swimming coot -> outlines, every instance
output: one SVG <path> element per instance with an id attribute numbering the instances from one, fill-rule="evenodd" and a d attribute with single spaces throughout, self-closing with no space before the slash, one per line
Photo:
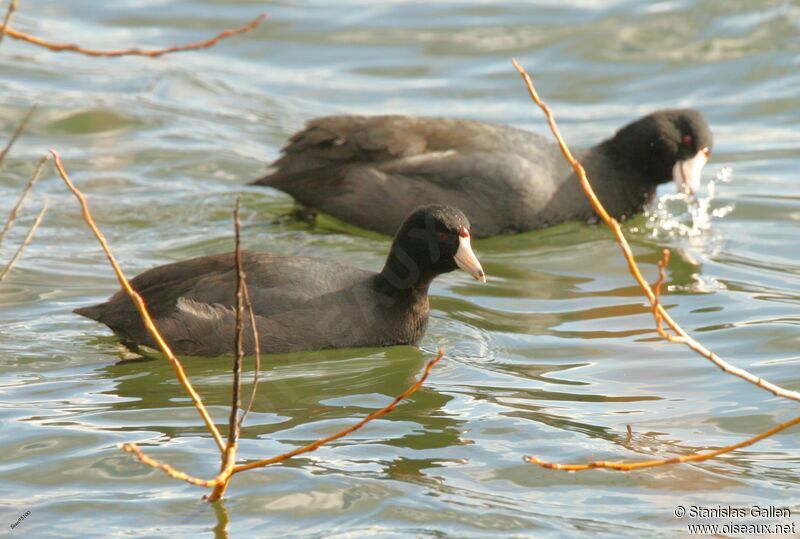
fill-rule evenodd
<path id="1" fill-rule="evenodd" d="M 458 267 L 485 283 L 485 275 L 470 246 L 470 224 L 462 212 L 448 206 L 428 205 L 413 211 L 398 230 L 383 269 L 376 273 L 324 259 L 243 251 L 243 266 L 258 328 L 260 349 L 267 352 L 284 352 L 330 348 L 371 347 L 418 343 L 425 332 L 429 312 L 428 289 L 433 278 Z M 182 261 L 150 269 L 132 280 L 132 286 L 141 294 L 161 334 L 177 354 L 212 356 L 233 352 L 235 320 L 235 276 L 234 253 L 228 253 Z M 132 302 L 123 290 L 103 304 L 74 310 L 79 314 L 106 324 L 132 348 L 142 345 L 156 348 Z M 254 352 L 248 317 L 245 313 L 245 347 L 248 354 Z"/>
<path id="2" fill-rule="evenodd" d="M 537 134 L 510 127 L 475 121 L 405 116 L 336 116 L 313 119 L 289 140 L 269 175 L 254 182 L 285 191 L 313 213 L 319 210 L 351 224 L 387 234 L 393 233 L 410 210 L 425 201 L 458 206 L 472 222 L 474 236 L 486 236 L 537 229 L 572 220 L 594 221 L 596 217 L 575 176 L 556 144 Z M 699 186 L 701 173 L 712 148 L 712 135 L 701 113 L 690 109 L 656 111 L 625 126 L 613 136 L 588 150 L 575 152 L 599 197 L 611 215 L 620 220 L 640 212 L 653 196 L 657 185 L 673 179 L 682 191 L 695 192 Z"/>

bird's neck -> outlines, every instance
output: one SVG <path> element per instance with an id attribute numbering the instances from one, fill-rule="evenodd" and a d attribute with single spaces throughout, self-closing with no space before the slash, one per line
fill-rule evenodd
<path id="1" fill-rule="evenodd" d="M 435 275 L 431 268 L 418 263 L 408 254 L 409 250 L 394 242 L 384 266 L 379 275 L 380 285 L 383 291 L 392 295 L 415 294 L 427 295 L 427 291 Z"/>
<path id="2" fill-rule="evenodd" d="M 376 281 L 376 287 L 378 291 L 388 296 L 395 298 L 403 297 L 414 298 L 422 298 L 427 297 L 429 287 L 435 275 L 421 274 L 417 276 L 398 267 L 391 267 L 387 264 L 377 276 Z"/>
<path id="3" fill-rule="evenodd" d="M 653 176 L 637 157 L 631 158 L 631 151 L 625 149 L 624 141 L 620 141 L 618 137 L 606 140 L 597 145 L 581 160 L 593 189 L 609 213 L 617 219 L 629 217 L 640 212 L 654 197 L 657 185 L 647 180 Z"/>
<path id="4" fill-rule="evenodd" d="M 592 153 L 597 153 L 614 164 L 616 168 L 631 175 L 628 179 L 624 174 L 612 179 L 629 182 L 633 179 L 638 179 L 638 183 L 654 190 L 658 183 L 658 172 L 657 167 L 652 158 L 650 143 L 632 133 L 626 131 L 604 141 L 594 147 Z"/>

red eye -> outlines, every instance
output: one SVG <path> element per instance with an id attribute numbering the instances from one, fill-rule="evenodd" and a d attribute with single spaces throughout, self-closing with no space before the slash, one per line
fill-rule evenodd
<path id="1" fill-rule="evenodd" d="M 447 236 L 446 235 L 445 233 L 440 232 L 438 235 L 439 242 L 440 241 L 445 241 Z"/>
<path id="2" fill-rule="evenodd" d="M 688 134 L 687 134 L 683 136 L 682 141 L 684 146 L 690 147 L 692 143 L 692 136 Z"/>

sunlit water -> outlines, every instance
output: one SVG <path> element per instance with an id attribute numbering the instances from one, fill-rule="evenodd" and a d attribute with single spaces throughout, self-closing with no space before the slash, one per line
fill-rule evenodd
<path id="1" fill-rule="evenodd" d="M 29 0 L 20 3 L 15 25 L 51 39 L 97 47 L 172 44 L 200 39 L 268 10 L 272 19 L 256 32 L 220 44 L 214 49 L 156 59 L 94 59 L 48 52 L 7 38 L 0 47 L 0 137 L 4 140 L 33 101 L 41 108 L 0 174 L 1 211 L 9 209 L 39 156 L 52 146 L 60 151 L 128 275 L 165 262 L 231 249 L 233 200 L 243 192 L 244 240 L 248 248 L 328 257 L 367 268 L 379 268 L 389 241 L 323 218 L 315 230 L 283 218 L 292 208 L 291 200 L 274 190 L 246 187 L 304 120 L 322 114 L 395 112 L 481 119 L 548 133 L 509 60 L 513 55 L 531 71 L 572 146 L 593 145 L 633 118 L 663 106 L 702 108 L 714 130 L 715 148 L 703 182 L 712 187 L 693 201 L 682 200 L 665 184 L 652 211 L 624 224 L 647 278 L 654 281 L 663 248 L 672 249 L 664 304 L 688 331 L 727 360 L 790 389 L 800 390 L 797 239 L 800 216 L 799 8 L 791 2 L 643 2 L 433 3 L 192 1 L 118 2 Z M 608 230 L 570 222 L 548 230 L 479 241 L 474 246 L 490 279 L 484 286 L 454 272 L 434 283 L 430 326 L 422 346 L 270 356 L 241 444 L 242 460 L 272 456 L 349 425 L 405 389 L 440 345 L 448 352 L 424 388 L 390 415 L 318 452 L 235 477 L 226 500 L 230 536 L 537 536 L 675 536 L 691 521 L 674 517 L 675 506 L 787 506 L 799 512 L 797 431 L 789 431 L 711 462 L 623 473 L 596 471 L 567 474 L 524 464 L 524 454 L 559 462 L 666 458 L 735 443 L 796 415 L 799 407 L 729 376 L 682 347 L 658 340 L 650 314 Z M 45 174 L 0 253 L 8 261 L 45 198 L 51 207 L 32 245 L 0 291 L 0 525 L 9 526 L 31 511 L 11 533 L 28 536 L 167 537 L 220 534 L 221 512 L 200 502 L 202 489 L 174 481 L 121 453 L 116 444 L 136 440 L 151 454 L 198 476 L 211 477 L 219 465 L 214 445 L 164 360 L 123 362 L 107 329 L 71 314 L 73 308 L 103 299 L 118 288 L 106 261 L 82 222 L 75 201 L 52 172 Z M 220 425 L 226 422 L 231 377 L 227 360 L 191 360 L 186 368 Z"/>

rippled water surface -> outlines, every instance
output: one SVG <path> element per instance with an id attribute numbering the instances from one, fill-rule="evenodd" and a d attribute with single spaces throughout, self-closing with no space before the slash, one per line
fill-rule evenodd
<path id="1" fill-rule="evenodd" d="M 158 264 L 232 248 L 231 204 L 243 192 L 244 240 L 248 248 L 324 256 L 372 269 L 381 266 L 389 241 L 323 218 L 316 229 L 283 218 L 293 202 L 274 190 L 242 186 L 261 173 L 291 133 L 312 116 L 337 113 L 403 113 L 456 116 L 510 124 L 544 133 L 546 125 L 509 62 L 514 55 L 530 70 L 573 146 L 592 145 L 635 117 L 663 106 L 703 109 L 715 133 L 715 149 L 703 181 L 726 174 L 701 213 L 712 220 L 695 227 L 684 201 L 674 200 L 672 186 L 663 186 L 659 207 L 625 225 L 646 274 L 653 281 L 662 248 L 672 248 L 665 305 L 688 330 L 727 360 L 788 388 L 800 391 L 798 222 L 800 218 L 800 10 L 796 3 L 693 0 L 658 2 L 315 2 L 22 0 L 13 25 L 42 37 L 100 48 L 173 44 L 200 39 L 268 10 L 272 18 L 255 32 L 221 43 L 213 49 L 157 58 L 91 59 L 67 53 L 56 54 L 7 38 L 0 47 L 0 140 L 6 138 L 32 102 L 41 107 L 0 173 L 1 211 L 8 211 L 40 154 L 57 147 L 124 267 L 131 275 Z M 524 454 L 558 462 L 667 458 L 737 442 L 798 414 L 798 406 L 731 377 L 683 347 L 658 340 L 650 315 L 608 230 L 571 222 L 548 230 L 479 241 L 474 246 L 490 278 L 484 286 L 457 272 L 438 279 L 432 289 L 432 318 L 422 346 L 269 356 L 255 407 L 244 430 L 240 454 L 245 460 L 270 456 L 343 428 L 402 392 L 440 345 L 448 352 L 423 389 L 391 414 L 333 445 L 276 466 L 236 476 L 225 502 L 231 536 L 669 536 L 684 531 L 686 520 L 673 516 L 674 506 L 787 506 L 800 513 L 797 431 L 791 430 L 712 462 L 621 473 L 596 470 L 570 475 L 525 464 Z M 221 536 L 223 512 L 199 501 L 203 490 L 168 478 L 120 453 L 116 444 L 136 440 L 155 456 L 198 476 L 211 477 L 218 464 L 215 447 L 164 360 L 123 361 L 107 329 L 70 313 L 72 308 L 103 299 L 118 288 L 111 271 L 60 180 L 48 169 L 0 252 L 0 261 L 10 259 L 42 201 L 51 206 L 33 244 L 0 289 L 0 529 L 23 536 Z M 226 423 L 230 381 L 228 360 L 187 361 L 188 372 L 219 422 Z M 29 516 L 13 531 L 7 528 L 28 510 Z"/>

